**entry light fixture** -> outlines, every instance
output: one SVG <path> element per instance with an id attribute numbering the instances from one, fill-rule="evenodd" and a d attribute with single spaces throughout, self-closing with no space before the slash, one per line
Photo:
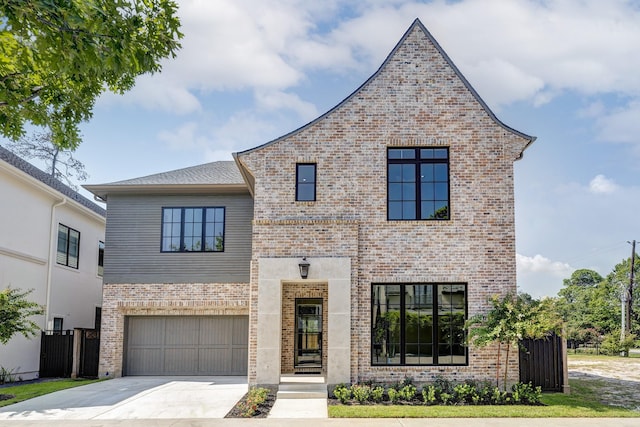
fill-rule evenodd
<path id="1" fill-rule="evenodd" d="M 309 270 L 310 264 L 307 260 L 306 257 L 303 257 L 299 264 L 300 275 L 302 279 L 307 279 Z"/>

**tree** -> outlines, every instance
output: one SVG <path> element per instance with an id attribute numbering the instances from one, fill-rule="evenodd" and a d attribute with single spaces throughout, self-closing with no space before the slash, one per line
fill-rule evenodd
<path id="1" fill-rule="evenodd" d="M 65 148 L 76 148 L 80 141 L 78 124 L 91 118 L 94 101 L 106 89 L 121 94 L 133 87 L 136 76 L 161 70 L 160 59 L 176 56 L 181 36 L 176 2 L 168 0 L 0 0 L 0 109 L 0 134 L 14 141 L 25 135 L 25 123 L 49 128 L 55 145 Z"/>
<path id="2" fill-rule="evenodd" d="M 51 132 L 34 134 L 32 138 L 22 138 L 15 142 L 10 142 L 8 148 L 23 158 L 31 159 L 36 158 L 45 161 L 47 166 L 46 171 L 54 178 L 64 182 L 75 190 L 79 190 L 73 183 L 70 178 L 74 178 L 80 181 L 85 181 L 88 177 L 83 163 L 74 158 L 71 150 L 64 149 L 53 143 Z"/>
<path id="3" fill-rule="evenodd" d="M 16 334 L 21 334 L 27 338 L 34 337 L 40 328 L 30 317 L 44 314 L 44 308 L 35 302 L 28 301 L 26 298 L 33 290 L 23 291 L 13 288 L 6 288 L 0 292 L 0 343 L 5 344 Z"/>
<path id="4" fill-rule="evenodd" d="M 522 338 L 540 338 L 551 332 L 559 331 L 560 325 L 560 320 L 558 315 L 549 315 L 554 312 L 549 309 L 549 303 L 522 298 L 508 294 L 502 298 L 496 295 L 490 298 L 491 310 L 485 315 L 479 314 L 470 318 L 465 325 L 468 331 L 468 342 L 479 347 L 484 347 L 497 342 L 498 346 L 496 369 L 496 384 L 499 384 L 501 346 L 506 345 L 506 357 L 503 386 L 506 392 L 508 373 L 508 365 L 510 348 L 518 344 Z"/>

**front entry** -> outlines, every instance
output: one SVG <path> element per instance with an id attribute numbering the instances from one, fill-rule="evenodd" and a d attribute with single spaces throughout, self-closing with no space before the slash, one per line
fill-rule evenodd
<path id="1" fill-rule="evenodd" d="M 302 299 L 296 299 L 295 311 L 296 315 L 295 336 L 295 344 L 294 367 L 296 372 L 303 373 L 311 373 L 320 372 L 322 368 L 322 326 L 323 322 L 322 315 L 322 299 L 316 299 L 304 298 Z"/>

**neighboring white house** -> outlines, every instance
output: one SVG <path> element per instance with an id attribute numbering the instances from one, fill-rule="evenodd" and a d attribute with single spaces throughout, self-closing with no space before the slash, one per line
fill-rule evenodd
<path id="1" fill-rule="evenodd" d="M 46 314 L 34 319 L 43 330 L 59 331 L 77 328 L 94 328 L 99 321 L 102 303 L 102 265 L 104 246 L 105 210 L 44 172 L 0 146 L 0 290 L 9 287 L 25 290 L 33 289 L 29 299 L 45 306 Z M 0 347 L 0 367 L 12 372 L 17 377 L 25 380 L 38 377 L 40 354 L 40 335 L 30 340 L 20 335 L 13 338 L 5 345 Z"/>

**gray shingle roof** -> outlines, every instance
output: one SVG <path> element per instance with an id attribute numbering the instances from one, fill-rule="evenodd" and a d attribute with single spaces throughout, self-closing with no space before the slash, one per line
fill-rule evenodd
<path id="1" fill-rule="evenodd" d="M 244 184 L 244 181 L 234 161 L 219 161 L 180 169 L 126 180 L 103 184 L 105 186 L 128 186 L 151 185 L 186 185 L 190 184 L 201 185 L 223 185 Z"/>
<path id="2" fill-rule="evenodd" d="M 106 210 L 77 192 L 68 186 L 64 184 L 47 173 L 41 170 L 5 148 L 0 146 L 0 159 L 34 178 L 65 196 L 75 201 L 83 206 L 104 217 L 106 216 Z"/>

